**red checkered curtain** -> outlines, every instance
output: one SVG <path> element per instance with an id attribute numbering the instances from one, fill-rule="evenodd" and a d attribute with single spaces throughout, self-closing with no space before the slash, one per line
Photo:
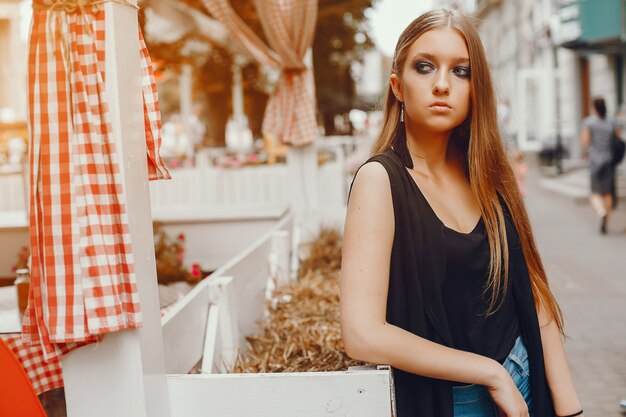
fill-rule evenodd
<path id="1" fill-rule="evenodd" d="M 141 326 L 141 319 L 120 163 L 113 137 L 105 91 L 105 13 L 101 1 L 62 0 L 58 2 L 35 3 L 29 46 L 30 209 L 31 282 L 28 307 L 23 322 L 23 339 L 40 343 L 46 359 L 54 358 L 78 346 L 97 341 L 104 333 Z M 142 35 L 138 33 L 141 59 L 142 86 L 147 153 L 150 179 L 169 178 L 169 173 L 159 156 L 160 136 L 160 118 L 152 68 Z M 130 7 L 134 6 L 122 0 L 112 0 Z"/>
<path id="2" fill-rule="evenodd" d="M 286 143 L 296 146 L 303 146 L 312 143 L 317 136 L 315 95 L 312 86 L 312 75 L 304 62 L 305 54 L 312 44 L 316 24 L 318 0 L 255 0 L 256 7 L 271 49 L 250 30 L 232 8 L 227 0 L 204 0 L 205 6 L 214 17 L 223 24 L 236 41 L 242 46 L 258 61 L 262 64 L 281 68 L 281 77 L 274 92 L 269 99 L 263 121 L 263 131 L 274 135 Z"/>

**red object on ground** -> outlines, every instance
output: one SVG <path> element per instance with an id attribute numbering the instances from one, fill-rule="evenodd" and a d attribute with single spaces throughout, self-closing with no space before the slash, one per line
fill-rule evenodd
<path id="1" fill-rule="evenodd" d="M 27 375 L 17 359 L 5 343 L 0 338 L 0 369 L 2 369 L 2 375 L 0 378 L 0 416 L 42 417 L 46 417 L 46 414 Z"/>

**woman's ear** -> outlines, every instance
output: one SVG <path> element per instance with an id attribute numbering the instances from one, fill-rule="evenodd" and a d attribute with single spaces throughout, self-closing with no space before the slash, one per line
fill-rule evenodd
<path id="1" fill-rule="evenodd" d="M 401 102 L 404 102 L 403 98 L 401 86 L 401 81 L 397 74 L 393 73 L 394 74 L 391 74 L 389 79 L 392 90 L 397 99 Z"/>

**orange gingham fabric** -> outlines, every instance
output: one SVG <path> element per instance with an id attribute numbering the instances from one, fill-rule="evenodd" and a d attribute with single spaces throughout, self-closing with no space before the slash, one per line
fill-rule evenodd
<path id="1" fill-rule="evenodd" d="M 0 336 L 20 362 L 23 368 L 28 376 L 35 391 L 38 395 L 50 390 L 56 389 L 64 386 L 61 364 L 59 358 L 54 358 L 47 362 L 44 359 L 42 350 L 40 345 L 32 345 L 22 342 L 20 335 L 0 335 Z"/>
<path id="2" fill-rule="evenodd" d="M 264 117 L 262 130 L 279 138 L 282 142 L 296 146 L 302 146 L 313 143 L 318 134 L 316 118 L 316 104 L 311 70 L 306 67 L 304 60 L 306 52 L 312 45 L 317 16 L 318 0 L 255 0 L 255 5 L 271 49 L 250 30 L 234 10 L 228 0 L 203 0 L 204 5 L 211 14 L 224 25 L 233 38 L 261 64 L 282 69 L 281 77 L 274 92 L 269 98 Z"/>
<path id="3" fill-rule="evenodd" d="M 141 320 L 125 200 L 116 147 L 112 137 L 104 86 L 105 52 L 104 11 L 87 8 L 84 15 L 56 13 L 48 20 L 49 11 L 34 9 L 29 48 L 30 192 L 31 283 L 28 308 L 23 321 L 23 337 L 26 342 L 40 342 L 47 360 L 63 354 L 75 347 L 96 341 L 104 333 L 141 326 Z M 169 174 L 159 155 L 160 127 L 156 89 L 143 37 L 139 32 L 143 82 L 142 86 L 149 172 L 151 179 L 169 178 Z M 67 56 L 72 71 L 66 71 Z"/>
<path id="4" fill-rule="evenodd" d="M 20 362 L 23 368 L 27 374 L 37 394 L 39 395 L 47 391 L 63 387 L 64 383 L 62 372 L 61 362 L 58 357 L 52 358 L 48 361 L 45 360 L 41 344 L 32 344 L 24 342 L 19 334 L 0 334 L 0 338 L 5 342 Z M 176 306 L 178 301 L 165 308 L 160 311 L 161 318 Z"/>
<path id="5" fill-rule="evenodd" d="M 160 155 L 160 149 L 162 141 L 161 134 L 162 123 L 158 100 L 157 87 L 152 64 L 144 39 L 141 29 L 139 29 L 140 52 L 141 56 L 140 60 L 142 80 L 142 89 L 144 112 L 144 118 L 148 163 L 149 180 L 171 179 L 171 176 Z"/>

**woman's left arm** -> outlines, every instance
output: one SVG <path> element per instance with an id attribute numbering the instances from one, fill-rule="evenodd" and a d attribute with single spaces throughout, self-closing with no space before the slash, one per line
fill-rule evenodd
<path id="1" fill-rule="evenodd" d="M 538 307 L 538 313 L 545 366 L 545 371 L 555 410 L 556 416 L 568 416 L 576 413 L 582 409 L 581 405 L 574 387 L 569 368 L 564 348 L 561 334 L 558 329 L 556 322 L 544 309 Z"/>

